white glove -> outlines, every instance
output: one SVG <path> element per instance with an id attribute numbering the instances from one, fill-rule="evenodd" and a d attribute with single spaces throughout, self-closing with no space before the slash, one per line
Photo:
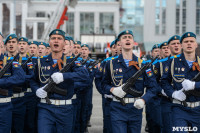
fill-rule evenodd
<path id="1" fill-rule="evenodd" d="M 38 89 L 37 89 L 36 93 L 37 97 L 42 98 L 48 97 L 47 96 L 47 92 L 44 90 L 43 90 L 46 85 L 42 87 Z"/>
<path id="2" fill-rule="evenodd" d="M 64 78 L 62 73 L 58 72 L 54 73 L 51 75 L 51 77 L 56 84 L 58 84 L 64 81 Z"/>
<path id="3" fill-rule="evenodd" d="M 125 93 L 122 89 L 123 84 L 122 86 L 116 87 L 115 86 L 112 92 L 112 94 L 113 94 L 118 97 L 121 98 L 122 98 L 126 95 L 126 91 Z"/>
<path id="4" fill-rule="evenodd" d="M 186 99 L 186 95 L 183 93 L 183 89 L 176 91 L 173 92 L 172 97 L 172 98 L 176 99 L 180 101 L 184 101 Z"/>
<path id="5" fill-rule="evenodd" d="M 134 104 L 134 107 L 138 109 L 142 109 L 144 107 L 145 103 L 143 99 L 137 99 Z"/>
<path id="6" fill-rule="evenodd" d="M 163 95 L 167 97 L 167 96 L 163 89 L 162 88 L 161 92 Z"/>
<path id="7" fill-rule="evenodd" d="M 185 91 L 192 90 L 194 90 L 195 86 L 195 82 L 193 81 L 191 81 L 187 79 L 185 79 L 182 83 L 182 87 L 183 87 Z"/>

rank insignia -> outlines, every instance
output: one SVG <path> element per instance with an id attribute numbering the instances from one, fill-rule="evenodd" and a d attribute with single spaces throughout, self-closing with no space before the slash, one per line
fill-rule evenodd
<path id="1" fill-rule="evenodd" d="M 119 68 L 119 72 L 122 72 L 122 68 Z"/>
<path id="2" fill-rule="evenodd" d="M 168 67 L 167 65 L 165 68 L 165 72 L 167 73 L 169 68 Z"/>
<path id="3" fill-rule="evenodd" d="M 102 72 L 102 67 L 101 68 L 100 66 L 99 71 Z"/>
<path id="4" fill-rule="evenodd" d="M 157 74 L 158 73 L 158 69 L 156 68 L 154 68 L 154 74 Z"/>
<path id="5" fill-rule="evenodd" d="M 182 69 L 181 67 L 181 71 L 184 71 L 185 70 L 184 66 Z"/>

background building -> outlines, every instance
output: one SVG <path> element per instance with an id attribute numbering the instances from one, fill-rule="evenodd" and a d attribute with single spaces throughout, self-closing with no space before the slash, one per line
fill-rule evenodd
<path id="1" fill-rule="evenodd" d="M 144 40 L 145 50 L 148 51 L 150 50 L 152 46 L 156 43 L 160 43 L 164 41 L 166 41 L 172 36 L 176 34 L 181 35 L 186 32 L 189 31 L 193 32 L 197 34 L 197 41 L 200 42 L 200 12 L 200 0 L 147 0 L 145 1 L 144 12 Z"/>

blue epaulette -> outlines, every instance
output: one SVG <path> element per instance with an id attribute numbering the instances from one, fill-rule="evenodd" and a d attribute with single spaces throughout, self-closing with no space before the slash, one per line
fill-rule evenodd
<path id="1" fill-rule="evenodd" d="M 181 54 L 173 56 L 171 56 L 170 59 L 177 58 L 181 56 Z"/>
<path id="2" fill-rule="evenodd" d="M 32 59 L 37 59 L 39 57 L 32 57 Z"/>
<path id="3" fill-rule="evenodd" d="M 22 60 L 27 60 L 29 58 L 25 57 L 22 57 Z"/>
<path id="4" fill-rule="evenodd" d="M 12 60 L 14 58 L 12 57 L 7 57 L 7 60 Z"/>
<path id="5" fill-rule="evenodd" d="M 160 61 L 158 62 L 164 62 L 168 60 L 168 57 L 167 57 L 163 59 L 158 60 Z"/>
<path id="6" fill-rule="evenodd" d="M 83 60 L 83 58 L 79 57 L 78 56 L 77 61 L 79 61 Z"/>
<path id="7" fill-rule="evenodd" d="M 74 58 L 73 56 L 67 56 L 67 59 Z"/>

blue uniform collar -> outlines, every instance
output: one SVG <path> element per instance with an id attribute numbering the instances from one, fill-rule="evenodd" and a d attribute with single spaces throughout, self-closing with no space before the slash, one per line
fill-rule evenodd
<path id="1" fill-rule="evenodd" d="M 49 54 L 45 59 L 46 62 L 48 62 L 52 61 L 53 63 L 52 54 Z M 64 55 L 63 53 L 61 59 L 63 60 L 64 59 Z"/>
<path id="2" fill-rule="evenodd" d="M 183 62 L 183 65 L 189 70 L 190 69 L 184 55 L 184 53 L 181 53 L 180 57 L 178 61 Z M 196 56 L 195 54 L 196 58 L 195 62 L 197 62 L 197 54 Z"/>

